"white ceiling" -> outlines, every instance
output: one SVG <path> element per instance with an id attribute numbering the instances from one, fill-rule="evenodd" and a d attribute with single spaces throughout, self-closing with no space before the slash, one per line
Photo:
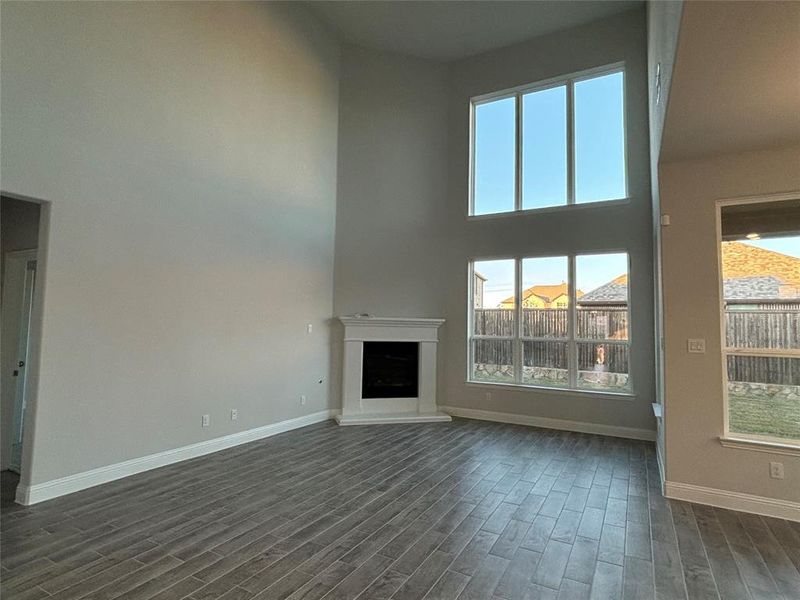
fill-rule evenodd
<path id="1" fill-rule="evenodd" d="M 661 150 L 661 161 L 671 161 L 722 153 L 733 153 L 800 143 L 800 2 L 685 2 Z"/>
<path id="2" fill-rule="evenodd" d="M 313 10 L 348 42 L 359 45 L 424 58 L 446 61 L 456 60 L 555 31 L 587 23 L 641 5 L 643 0 L 531 0 L 509 1 L 502 0 L 450 1 L 349 1 L 309 1 Z"/>

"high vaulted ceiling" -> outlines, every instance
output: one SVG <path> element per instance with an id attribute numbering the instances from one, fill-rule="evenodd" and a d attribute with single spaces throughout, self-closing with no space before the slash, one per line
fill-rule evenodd
<path id="1" fill-rule="evenodd" d="M 685 2 L 661 149 L 661 162 L 694 158 L 721 153 L 734 153 L 800 143 L 800 2 Z"/>
<path id="2" fill-rule="evenodd" d="M 446 61 L 455 60 L 552 32 L 587 23 L 642 5 L 642 0 L 576 1 L 572 0 L 488 1 L 430 1 L 318 1 L 308 3 L 345 41 L 359 45 L 424 58 Z"/>

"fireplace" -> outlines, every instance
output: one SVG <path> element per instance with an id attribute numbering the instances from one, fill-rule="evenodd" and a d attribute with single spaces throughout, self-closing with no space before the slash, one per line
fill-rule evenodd
<path id="1" fill-rule="evenodd" d="M 426 318 L 393 318 L 344 316 L 339 318 L 344 327 L 342 390 L 342 411 L 336 418 L 340 425 L 450 421 L 450 416 L 437 410 L 436 397 L 436 378 L 438 330 L 445 320 Z"/>
<path id="2" fill-rule="evenodd" d="M 365 341 L 363 351 L 362 384 L 362 398 L 416 398 L 418 394 L 419 348 L 418 342 L 385 342 Z"/>

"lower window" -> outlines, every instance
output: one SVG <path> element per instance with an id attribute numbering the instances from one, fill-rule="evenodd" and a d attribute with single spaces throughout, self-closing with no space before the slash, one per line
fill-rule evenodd
<path id="1" fill-rule="evenodd" d="M 628 257 L 623 253 L 473 261 L 470 272 L 469 381 L 541 387 L 625 393 L 632 392 L 629 364 L 630 346 L 629 328 Z"/>

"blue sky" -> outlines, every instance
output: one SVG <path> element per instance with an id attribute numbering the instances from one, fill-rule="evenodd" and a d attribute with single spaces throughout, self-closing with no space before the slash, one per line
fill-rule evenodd
<path id="1" fill-rule="evenodd" d="M 794 237 L 776 238 L 753 241 L 745 241 L 749 244 L 761 248 L 800 258 L 800 235 Z"/>
<path id="2" fill-rule="evenodd" d="M 575 194 L 577 203 L 626 197 L 624 154 L 623 95 L 623 73 L 615 73 L 578 82 L 574 86 L 575 148 Z M 522 95 L 522 204 L 524 209 L 563 205 L 567 203 L 567 126 L 566 85 Z M 475 109 L 475 214 L 487 214 L 514 210 L 515 144 L 515 98 L 511 97 L 478 105 Z"/>
<path id="3" fill-rule="evenodd" d="M 598 287 L 627 272 L 627 254 L 595 254 L 578 256 L 575 261 L 575 267 L 578 289 L 587 293 Z M 514 260 L 509 260 L 475 261 L 475 270 L 486 278 L 484 285 L 484 305 L 488 308 L 494 307 L 514 293 Z M 556 285 L 567 280 L 567 258 L 562 256 L 538 258 L 527 258 L 522 260 L 522 289 L 526 289 L 533 285 Z M 800 236 L 742 242 L 761 248 L 800 258 Z"/>
<path id="4" fill-rule="evenodd" d="M 604 254 L 600 255 L 584 255 L 576 258 L 576 272 L 578 289 L 588 292 L 627 272 L 627 256 L 623 254 Z M 484 285 L 484 306 L 493 307 L 514 294 L 514 260 L 500 260 L 498 261 L 476 261 L 475 270 L 488 279 Z M 544 257 L 523 259 L 523 289 L 536 285 L 555 285 L 567 281 L 567 257 Z"/>
<path id="5" fill-rule="evenodd" d="M 625 254 L 601 254 L 597 255 L 584 255 L 576 257 L 576 266 L 577 288 L 586 293 L 608 282 L 627 271 L 627 259 Z M 514 294 L 514 260 L 501 260 L 499 261 L 476 261 L 475 270 L 487 278 L 484 288 L 484 301 L 486 307 L 493 307 Z M 567 280 L 567 261 L 565 257 L 523 258 L 523 290 L 533 285 L 555 285 Z M 761 248 L 800 258 L 800 236 L 742 242 Z"/>
<path id="6" fill-rule="evenodd" d="M 575 149 L 575 199 L 577 203 L 622 198 L 627 195 L 625 182 L 623 102 L 624 78 L 621 72 L 576 82 L 574 87 Z M 567 203 L 566 85 L 522 95 L 522 205 L 524 209 L 563 205 Z M 516 98 L 511 97 L 478 105 L 475 109 L 475 214 L 489 214 L 514 210 Z M 577 288 L 587 293 L 628 271 L 624 253 L 578 257 L 576 263 Z M 485 307 L 493 307 L 514 293 L 514 261 L 479 261 L 474 268 L 488 279 L 484 286 Z M 522 289 L 535 285 L 553 285 L 567 280 L 566 257 L 524 259 Z M 747 242 L 753 245 L 800 258 L 800 237 Z"/>

